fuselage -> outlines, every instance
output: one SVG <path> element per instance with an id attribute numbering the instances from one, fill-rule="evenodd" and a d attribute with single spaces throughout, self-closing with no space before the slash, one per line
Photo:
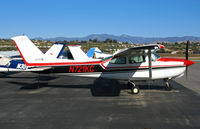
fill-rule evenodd
<path id="1" fill-rule="evenodd" d="M 116 58 L 110 57 L 108 58 L 103 60 L 99 60 L 83 62 L 78 62 L 74 61 L 68 62 L 57 62 L 47 63 L 52 66 L 52 69 L 46 70 L 42 72 L 47 73 L 52 72 L 59 75 L 80 76 L 84 77 L 105 78 L 124 80 L 149 80 L 149 69 L 148 60 L 147 56 L 128 56 L 124 57 Z M 156 54 L 152 54 L 152 75 L 151 80 L 160 79 L 171 78 L 175 78 L 180 76 L 184 74 L 186 67 L 194 63 L 194 62 L 188 60 L 171 58 L 166 58 L 160 57 Z M 40 66 L 47 65 L 47 64 L 37 63 L 39 64 L 33 64 L 34 66 L 36 65 Z"/>

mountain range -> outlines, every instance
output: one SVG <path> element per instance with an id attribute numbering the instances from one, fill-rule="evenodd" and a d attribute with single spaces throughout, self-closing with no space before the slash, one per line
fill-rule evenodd
<path id="1" fill-rule="evenodd" d="M 176 42 L 187 41 L 187 40 L 194 41 L 200 41 L 200 37 L 191 36 L 175 37 L 148 37 L 150 38 L 144 37 L 139 37 L 127 35 L 125 34 L 117 36 L 116 35 L 106 34 L 93 34 L 83 37 L 62 37 L 48 38 L 44 38 L 38 37 L 33 39 L 39 40 L 43 40 L 58 41 L 65 41 L 63 40 L 70 41 L 74 40 L 83 41 L 88 41 L 90 39 L 98 39 L 98 41 L 103 41 L 107 39 L 108 38 L 113 40 L 117 40 L 119 42 L 137 43 L 151 43 L 160 41 L 161 42 L 172 42 L 172 43 Z"/>

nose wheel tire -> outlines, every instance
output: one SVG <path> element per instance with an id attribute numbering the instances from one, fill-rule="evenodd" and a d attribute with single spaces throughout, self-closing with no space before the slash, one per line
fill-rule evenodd
<path id="1" fill-rule="evenodd" d="M 139 87 L 136 86 L 135 83 L 129 80 L 128 83 L 128 87 L 130 87 L 132 95 L 133 94 L 138 94 L 140 91 Z"/>
<path id="2" fill-rule="evenodd" d="M 131 90 L 132 94 L 138 94 L 140 90 L 139 89 L 139 88 L 135 86 L 136 87 L 132 87 Z"/>

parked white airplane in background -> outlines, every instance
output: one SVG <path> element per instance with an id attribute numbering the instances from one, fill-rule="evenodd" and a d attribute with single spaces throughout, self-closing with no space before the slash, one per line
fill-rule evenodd
<path id="1" fill-rule="evenodd" d="M 101 51 L 98 47 L 93 47 L 95 48 L 91 48 L 86 54 L 87 56 L 91 58 L 95 57 L 99 59 L 101 59 L 112 56 L 111 54 L 106 54 Z"/>
<path id="2" fill-rule="evenodd" d="M 184 74 L 186 67 L 195 63 L 188 60 L 181 59 L 167 58 L 162 58 L 154 52 L 159 49 L 165 47 L 157 44 L 141 46 L 129 48 L 124 49 L 118 52 L 111 56 L 104 59 L 98 59 L 90 58 L 84 53 L 79 49 L 81 48 L 76 46 L 71 46 L 71 48 L 76 47 L 70 52 L 72 52 L 68 59 L 53 58 L 53 59 L 45 55 L 29 40 L 27 36 L 18 36 L 12 38 L 14 41 L 28 69 L 35 68 L 41 68 L 40 72 L 49 73 L 56 73 L 60 75 L 79 76 L 85 77 L 104 78 L 114 79 L 121 80 L 127 80 L 132 86 L 132 93 L 138 93 L 139 89 L 134 82 L 139 81 L 154 80 L 161 79 L 165 80 L 166 84 L 166 88 L 171 89 L 171 88 L 168 82 L 169 79 L 180 77 Z M 42 68 L 50 67 L 47 69 L 42 69 Z"/>
<path id="3" fill-rule="evenodd" d="M 7 57 L 11 58 L 15 60 L 22 60 L 21 56 L 19 52 L 20 51 L 0 51 L 0 57 L 2 58 L 3 57 Z"/>

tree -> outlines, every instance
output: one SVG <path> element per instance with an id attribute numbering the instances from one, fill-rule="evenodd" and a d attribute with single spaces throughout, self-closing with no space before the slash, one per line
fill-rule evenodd
<path id="1" fill-rule="evenodd" d="M 83 40 L 85 41 L 81 41 L 81 43 L 87 43 L 87 41 Z"/>
<path id="2" fill-rule="evenodd" d="M 90 39 L 89 38 L 89 42 L 92 42 L 94 40 Z"/>
<path id="3" fill-rule="evenodd" d="M 99 40 L 96 38 L 92 40 L 94 41 L 93 42 L 95 43 Z"/>
<path id="4" fill-rule="evenodd" d="M 113 43 L 117 43 L 117 40 L 113 40 Z"/>
<path id="5" fill-rule="evenodd" d="M 103 42 L 107 43 L 111 43 L 112 41 L 112 40 L 108 38 Z"/>

